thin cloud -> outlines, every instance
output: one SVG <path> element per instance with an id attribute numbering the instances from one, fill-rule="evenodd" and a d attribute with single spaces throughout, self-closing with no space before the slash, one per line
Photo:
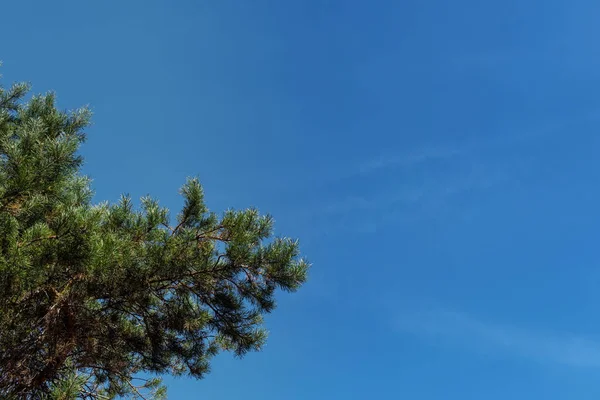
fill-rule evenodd
<path id="1" fill-rule="evenodd" d="M 401 155 L 385 156 L 381 155 L 373 159 L 366 162 L 359 166 L 358 173 L 362 175 L 372 173 L 378 170 L 393 167 L 407 167 L 414 166 L 437 160 L 449 159 L 450 158 L 462 155 L 468 150 L 467 148 L 435 147 L 430 148 L 426 148 L 406 154 Z"/>
<path id="2" fill-rule="evenodd" d="M 419 184 L 407 185 L 392 185 L 377 193 L 367 193 L 360 195 L 352 195 L 319 207 L 307 209 L 303 219 L 307 221 L 313 221 L 317 218 L 326 218 L 329 226 L 333 226 L 357 233 L 372 233 L 385 226 L 398 223 L 409 224 L 450 214 L 460 214 L 474 207 L 468 200 L 470 194 L 488 192 L 498 186 L 506 185 L 519 171 L 525 169 L 524 164 L 514 162 L 487 167 L 480 165 L 472 165 L 469 171 L 449 176 L 433 177 Z"/>
<path id="3" fill-rule="evenodd" d="M 382 153 L 360 164 L 353 172 L 358 175 L 369 175 L 386 169 L 415 167 L 438 161 L 452 161 L 456 159 L 472 157 L 487 151 L 511 151 L 513 147 L 526 143 L 533 144 L 547 135 L 558 131 L 567 126 L 570 121 L 555 122 L 551 121 L 540 127 L 530 130 L 523 130 L 506 135 L 498 135 L 480 140 L 476 140 L 452 146 L 448 145 L 427 146 L 407 152 L 399 151 L 395 153 Z M 578 116 L 575 120 L 589 119 L 594 115 L 588 112 Z"/>
<path id="4" fill-rule="evenodd" d="M 488 353 L 496 353 L 543 363 L 550 363 L 573 367 L 600 368 L 600 341 L 587 338 L 579 335 L 567 334 L 562 335 L 545 332 L 534 331 L 511 326 L 490 323 L 479 320 L 463 313 L 448 311 L 430 311 L 416 314 L 405 315 L 397 321 L 396 326 L 401 332 L 411 334 L 437 343 L 441 341 L 473 351 Z"/>
<path id="5" fill-rule="evenodd" d="M 306 203 L 295 213 L 299 220 L 314 223 L 315 219 L 325 221 L 328 225 L 357 232 L 373 232 L 386 225 L 402 222 L 409 223 L 427 218 L 434 218 L 450 213 L 469 213 L 477 204 L 471 204 L 468 197 L 462 198 L 459 203 L 454 201 L 462 196 L 492 191 L 498 186 L 516 184 L 528 171 L 529 159 L 515 155 L 514 148 L 523 145 L 533 145 L 550 133 L 560 130 L 568 121 L 561 123 L 556 122 L 531 130 L 523 130 L 507 135 L 498 135 L 455 145 L 442 144 L 404 152 L 400 151 L 383 153 L 364 162 L 331 174 L 329 182 L 358 178 L 365 180 L 375 177 L 379 174 L 397 170 L 403 170 L 402 184 L 391 183 L 376 192 L 370 190 L 356 191 L 357 185 L 351 186 L 353 192 L 337 196 L 329 202 Z M 389 182 L 391 175 L 387 174 L 379 177 Z M 326 193 L 327 189 L 323 188 L 320 193 Z"/>
<path id="6" fill-rule="evenodd" d="M 346 198 L 328 205 L 313 212 L 327 215 L 346 214 L 356 212 L 364 212 L 381 211 L 393 206 L 400 204 L 405 205 L 413 204 L 419 202 L 425 194 L 424 188 L 420 187 L 411 187 L 406 186 L 399 187 L 376 194 L 368 196 L 349 196 Z"/>

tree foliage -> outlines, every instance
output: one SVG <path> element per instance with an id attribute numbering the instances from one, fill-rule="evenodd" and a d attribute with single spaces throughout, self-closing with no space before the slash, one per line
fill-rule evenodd
<path id="1" fill-rule="evenodd" d="M 54 94 L 37 95 L 26 101 L 28 85 L 18 84 L 0 90 L 0 397 L 53 399 L 136 397 L 152 391 L 158 398 L 165 394 L 157 379 L 136 381 L 139 376 L 170 374 L 200 378 L 208 371 L 210 358 L 222 350 L 231 351 L 240 356 L 260 348 L 266 339 L 261 316 L 273 310 L 275 290 L 294 291 L 305 281 L 308 265 L 299 255 L 297 241 L 272 237 L 273 219 L 252 209 L 239 211 L 229 210 L 220 215 L 206 209 L 202 187 L 197 179 L 189 179 L 180 190 L 185 204 L 172 223 L 167 210 L 151 197 L 142 198 L 139 208 L 125 195 L 115 204 L 93 204 L 89 179 L 80 173 L 82 159 L 78 151 L 91 115 L 87 108 L 67 113 L 56 108 Z"/>

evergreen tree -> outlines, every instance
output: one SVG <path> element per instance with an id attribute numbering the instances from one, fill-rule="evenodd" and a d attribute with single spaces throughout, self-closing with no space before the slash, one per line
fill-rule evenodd
<path id="1" fill-rule="evenodd" d="M 137 209 L 129 197 L 123 196 L 117 204 L 93 204 L 89 180 L 79 172 L 83 158 L 77 153 L 91 114 L 86 108 L 69 113 L 56 108 L 54 94 L 34 96 L 27 102 L 28 84 L 16 84 L 9 88 L 0 88 L 0 398 L 19 399 L 109 399 L 121 396 L 142 397 L 148 392 L 158 397 L 165 395 L 158 379 L 144 380 L 139 376 L 184 375 L 200 378 L 208 371 L 210 358 L 224 349 L 239 356 L 261 347 L 266 338 L 261 316 L 273 310 L 275 290 L 294 291 L 305 281 L 308 265 L 299 255 L 297 241 L 272 237 L 273 219 L 252 209 L 238 211 L 230 210 L 218 215 L 206 209 L 202 187 L 197 179 L 189 179 L 180 190 L 185 204 L 171 223 L 168 210 L 150 197 L 142 198 Z"/>

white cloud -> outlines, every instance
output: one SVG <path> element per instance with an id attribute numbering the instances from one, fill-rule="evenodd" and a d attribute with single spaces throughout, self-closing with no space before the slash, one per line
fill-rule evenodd
<path id="1" fill-rule="evenodd" d="M 377 192 L 351 195 L 324 205 L 307 209 L 301 219 L 313 223 L 316 218 L 326 218 L 329 227 L 335 226 L 344 230 L 359 233 L 372 233 L 383 227 L 398 224 L 408 225 L 451 214 L 461 215 L 474 209 L 475 205 L 468 202 L 468 198 L 460 198 L 473 193 L 484 193 L 506 184 L 521 170 L 525 168 L 525 164 L 513 162 L 490 167 L 474 164 L 468 172 L 431 178 L 425 181 L 411 185 L 391 185 Z"/>
<path id="2" fill-rule="evenodd" d="M 437 343 L 441 341 L 475 351 L 487 353 L 495 353 L 529 359 L 537 362 L 558 364 L 575 367 L 583 367 L 600 368 L 600 341 L 573 334 L 558 334 L 529 330 L 511 326 L 490 323 L 479 320 L 463 313 L 447 311 L 430 311 L 428 312 L 405 314 L 396 321 L 396 328 L 402 332 L 414 335 Z"/>
<path id="3" fill-rule="evenodd" d="M 431 147 L 405 154 L 399 155 L 385 156 L 381 155 L 362 164 L 358 169 L 359 174 L 369 174 L 381 169 L 396 167 L 409 167 L 437 160 L 443 160 L 462 155 L 469 150 L 467 148 L 451 147 Z"/>
<path id="4" fill-rule="evenodd" d="M 409 151 L 397 151 L 391 154 L 387 148 L 380 154 L 360 164 L 353 173 L 360 175 L 369 175 L 390 168 L 401 168 L 414 167 L 437 161 L 453 161 L 458 158 L 469 158 L 485 152 L 511 152 L 515 146 L 526 144 L 532 145 L 548 134 L 555 133 L 567 126 L 569 121 L 549 121 L 544 125 L 532 130 L 518 130 L 506 135 L 488 135 L 481 139 L 464 142 L 460 144 L 427 146 Z M 583 113 L 573 120 L 590 119 L 592 114 L 588 113 Z"/>

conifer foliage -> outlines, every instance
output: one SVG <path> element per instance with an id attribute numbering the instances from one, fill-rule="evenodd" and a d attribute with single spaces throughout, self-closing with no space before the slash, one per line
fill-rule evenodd
<path id="1" fill-rule="evenodd" d="M 0 88 L 0 397 L 10 399 L 109 399 L 119 397 L 165 396 L 159 380 L 141 378 L 166 374 L 187 375 L 200 378 L 208 371 L 210 358 L 222 350 L 231 351 L 240 356 L 260 348 L 266 338 L 261 317 L 275 308 L 274 295 L 277 290 L 294 291 L 305 281 L 308 265 L 299 255 L 297 241 L 272 237 L 273 219 L 252 209 L 217 214 L 206 209 L 202 187 L 197 179 L 189 179 L 180 190 L 185 202 L 182 209 L 171 221 L 168 211 L 152 198 L 142 198 L 138 207 L 125 195 L 115 204 L 93 204 L 89 180 L 79 172 L 83 160 L 78 152 L 91 114 L 86 108 L 69 113 L 56 108 L 54 94 L 39 95 L 25 101 L 29 88 L 27 84 L 16 84 L 9 88 Z"/>

